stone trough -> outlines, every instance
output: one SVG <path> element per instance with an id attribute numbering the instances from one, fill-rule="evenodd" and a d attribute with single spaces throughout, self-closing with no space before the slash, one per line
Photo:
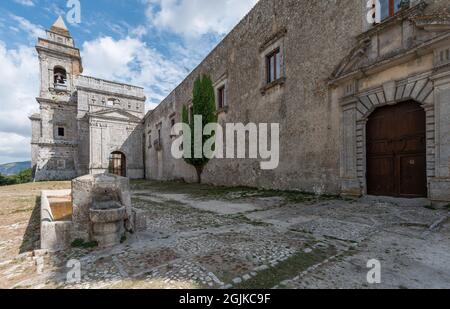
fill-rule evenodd
<path id="1" fill-rule="evenodd" d="M 42 191 L 41 196 L 41 235 L 40 240 L 42 249 L 53 250 L 60 250 L 69 246 L 71 242 L 72 216 L 72 209 L 71 190 L 59 190 L 57 191 Z"/>
<path id="2" fill-rule="evenodd" d="M 142 212 L 132 207 L 128 179 L 114 175 L 102 174 L 83 176 L 72 181 L 72 190 L 52 191 L 43 191 L 41 201 L 41 248 L 54 251 L 68 248 L 74 240 L 86 242 L 97 242 L 99 247 L 109 247 L 117 245 L 125 239 L 126 233 L 134 233 L 146 230 L 146 219 Z"/>

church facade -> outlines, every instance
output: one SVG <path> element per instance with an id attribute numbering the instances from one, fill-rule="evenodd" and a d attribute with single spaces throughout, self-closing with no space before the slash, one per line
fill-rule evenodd
<path id="1" fill-rule="evenodd" d="M 111 172 L 132 178 L 143 178 L 143 140 L 142 122 L 145 112 L 145 96 L 142 88 L 81 75 L 83 70 L 80 54 L 61 16 L 48 31 L 46 38 L 39 38 L 36 48 L 39 56 L 41 77 L 40 95 L 37 99 L 41 112 L 30 117 L 32 124 L 32 163 L 35 180 L 64 180 L 87 174 Z"/>
<path id="2" fill-rule="evenodd" d="M 37 180 L 68 179 L 84 174 L 110 172 L 134 178 L 195 182 L 197 177 L 195 168 L 172 156 L 172 127 L 181 121 L 183 107 L 192 107 L 192 92 L 195 79 L 203 73 L 212 77 L 216 94 L 218 122 L 223 126 L 227 123 L 275 123 L 280 125 L 280 153 L 278 168 L 271 170 L 261 170 L 259 159 L 212 159 L 203 171 L 202 182 L 210 184 L 340 194 L 347 196 L 375 195 L 408 198 L 424 197 L 437 202 L 450 202 L 450 9 L 448 0 L 355 0 L 337 1 L 261 0 L 187 78 L 154 110 L 144 114 L 145 95 L 142 88 L 82 76 L 81 58 L 63 22 L 59 21 L 49 30 L 46 39 L 40 39 L 37 48 L 41 62 L 42 80 L 39 102 L 42 112 L 31 117 L 33 128 L 32 154 Z"/>

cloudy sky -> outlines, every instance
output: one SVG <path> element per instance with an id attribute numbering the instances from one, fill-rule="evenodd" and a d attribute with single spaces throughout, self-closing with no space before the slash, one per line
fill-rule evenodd
<path id="1" fill-rule="evenodd" d="M 152 110 L 185 77 L 255 4 L 258 0 L 81 0 L 81 24 L 67 24 L 83 56 L 84 74 L 107 79 L 139 85 L 145 87 L 147 98 L 147 108 Z M 0 9 L 0 164 L 11 162 L 30 160 L 30 139 L 31 131 L 28 116 L 39 110 L 35 98 L 38 94 L 39 84 L 39 69 L 37 56 L 34 48 L 37 38 L 45 35 L 44 29 L 49 28 L 60 14 L 66 19 L 68 0 L 1 0 Z"/>

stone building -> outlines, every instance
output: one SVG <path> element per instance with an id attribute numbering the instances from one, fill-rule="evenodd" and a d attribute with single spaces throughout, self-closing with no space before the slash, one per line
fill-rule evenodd
<path id="1" fill-rule="evenodd" d="M 142 88 L 81 75 L 83 70 L 80 54 L 61 16 L 47 32 L 47 38 L 39 38 L 36 48 L 39 55 L 41 78 L 40 94 L 37 100 L 40 107 L 40 113 L 31 116 L 32 128 L 32 162 L 36 180 L 59 180 L 72 179 L 84 174 L 96 174 L 109 171 L 132 178 L 144 178 L 142 120 L 145 114 L 145 96 Z"/>
<path id="2" fill-rule="evenodd" d="M 235 186 L 240 185 L 266 188 L 324 192 L 356 196 L 368 194 L 401 197 L 426 197 L 435 201 L 450 201 L 450 16 L 448 0 L 380 0 L 374 20 L 370 10 L 375 1 L 361 0 L 326 1 L 292 0 L 261 0 L 254 8 L 206 58 L 155 110 L 148 113 L 144 121 L 146 178 L 163 180 L 178 179 L 193 181 L 197 178 L 195 169 L 171 156 L 171 127 L 176 122 L 180 122 L 182 106 L 191 106 L 193 83 L 200 74 L 209 74 L 214 81 L 220 123 L 280 123 L 280 164 L 275 170 L 261 170 L 258 159 L 213 159 L 207 166 L 202 177 L 204 182 L 219 185 Z"/>

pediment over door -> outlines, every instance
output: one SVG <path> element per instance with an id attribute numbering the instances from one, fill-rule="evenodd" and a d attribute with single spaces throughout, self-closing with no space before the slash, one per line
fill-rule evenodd
<path id="1" fill-rule="evenodd" d="M 398 14 L 374 26 L 369 30 L 357 37 L 355 46 L 349 53 L 340 63 L 330 77 L 330 81 L 332 84 L 347 77 L 363 76 L 367 75 L 367 71 L 374 67 L 391 64 L 392 61 L 401 61 L 401 58 L 414 57 L 419 49 L 424 49 L 440 40 L 447 39 L 450 37 L 450 12 L 445 11 L 430 15 L 425 15 L 424 11 L 427 5 L 423 1 L 410 8 L 401 10 Z"/>
<path id="2" fill-rule="evenodd" d="M 110 109 L 101 111 L 97 112 L 91 113 L 89 115 L 90 118 L 105 119 L 109 119 L 118 121 L 131 122 L 141 122 L 141 119 L 125 111 L 118 109 Z"/>

